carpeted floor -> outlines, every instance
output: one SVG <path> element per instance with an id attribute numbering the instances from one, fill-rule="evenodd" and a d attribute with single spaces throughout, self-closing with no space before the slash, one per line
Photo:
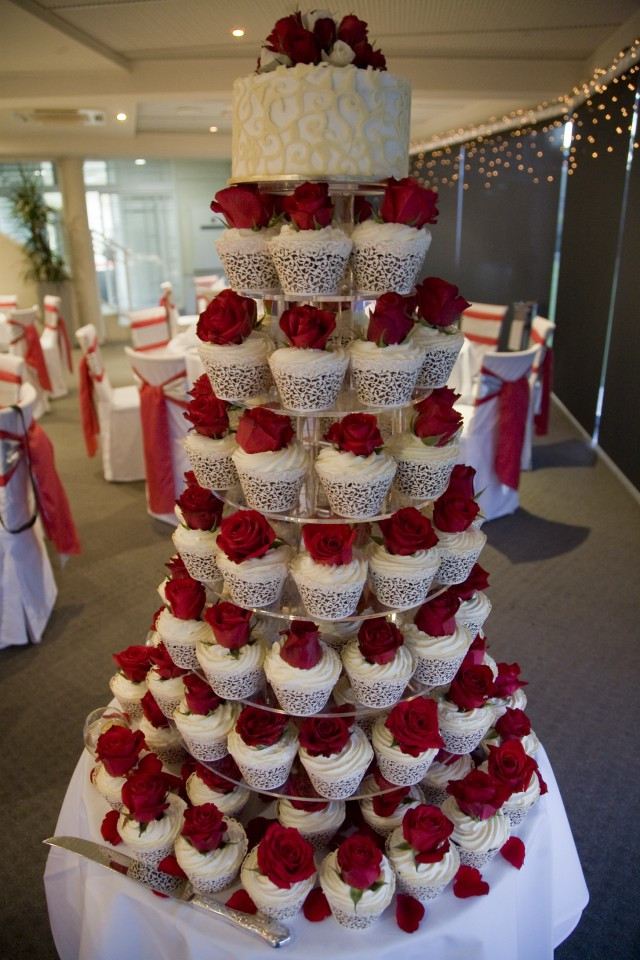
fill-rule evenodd
<path id="1" fill-rule="evenodd" d="M 637 707 L 639 606 L 637 576 L 640 541 L 640 506 L 592 452 L 558 410 L 554 409 L 550 435 L 536 443 L 533 472 L 523 475 L 520 511 L 485 526 L 489 541 L 481 562 L 491 573 L 493 611 L 486 627 L 494 657 L 519 662 L 529 683 L 529 715 L 548 752 L 564 798 L 592 899 L 576 931 L 556 952 L 557 960 L 630 960 L 640 954 L 638 915 L 633 906 L 638 883 L 638 842 L 631 818 L 639 806 Z M 85 552 L 60 569 L 55 560 L 59 599 L 41 645 L 0 650 L 0 705 L 5 764 L 0 790 L 5 820 L 0 878 L 4 894 L 0 908 L 0 957 L 9 960 L 55 960 L 56 954 L 49 931 L 42 881 L 46 852 L 40 840 L 53 832 L 64 792 L 82 747 L 82 723 L 89 710 L 109 700 L 108 680 L 113 671 L 111 652 L 144 639 L 152 615 L 158 605 L 156 589 L 171 551 L 170 529 L 146 516 L 143 484 L 106 484 L 102 478 L 99 458 L 87 460 L 81 438 L 75 389 L 69 397 L 56 403 L 41 423 L 55 445 L 58 467 L 72 505 Z M 107 365 L 115 383 L 127 377 L 120 346 L 106 349 Z"/>

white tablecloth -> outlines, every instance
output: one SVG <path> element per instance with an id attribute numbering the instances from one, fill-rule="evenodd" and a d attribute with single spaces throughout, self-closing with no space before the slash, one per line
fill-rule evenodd
<path id="1" fill-rule="evenodd" d="M 419 932 L 409 936 L 398 929 L 391 909 L 369 932 L 345 931 L 331 917 L 317 926 L 301 917 L 289 922 L 295 941 L 284 949 L 287 960 L 322 960 L 344 956 L 352 960 L 496 960 L 552 960 L 554 948 L 573 931 L 588 900 L 586 886 L 558 788 L 544 751 L 540 750 L 539 763 L 550 793 L 538 803 L 518 831 L 527 846 L 526 862 L 519 872 L 499 856 L 483 872 L 491 887 L 489 895 L 460 901 L 449 887 L 436 903 L 428 907 Z M 45 873 L 45 886 L 53 934 L 61 960 L 141 960 L 148 957 L 166 960 L 265 960 L 272 948 L 255 938 L 182 903 L 160 898 L 133 882 L 61 849 L 51 849 Z M 61 812 L 55 833 L 101 840 L 99 829 L 107 805 L 88 783 L 92 761 L 86 752 L 76 767 Z"/>

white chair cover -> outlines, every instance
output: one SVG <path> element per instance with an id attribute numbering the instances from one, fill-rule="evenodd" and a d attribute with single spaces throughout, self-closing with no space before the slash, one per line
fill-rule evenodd
<path id="1" fill-rule="evenodd" d="M 18 529 L 29 521 L 33 514 L 34 502 L 27 459 L 17 442 L 3 435 L 23 436 L 30 425 L 37 398 L 33 385 L 24 383 L 21 389 L 18 404 L 23 416 L 10 406 L 0 409 L 0 546 L 0 647 L 38 642 L 41 638 L 56 600 L 57 590 L 39 519 L 33 526 L 16 533 L 8 532 Z"/>
<path id="2" fill-rule="evenodd" d="M 18 403 L 20 392 L 24 378 L 24 370 L 25 364 L 23 358 L 7 354 L 0 354 L 0 408 L 12 405 Z"/>
<path id="3" fill-rule="evenodd" d="M 52 389 L 50 395 L 53 400 L 68 395 L 67 374 L 68 362 L 63 334 L 61 330 L 61 319 L 60 310 L 61 298 L 53 295 L 44 295 L 44 330 L 40 337 L 40 341 Z"/>
<path id="4" fill-rule="evenodd" d="M 495 462 L 499 438 L 498 428 L 499 402 L 498 392 L 502 381 L 513 382 L 529 376 L 537 353 L 537 348 L 533 347 L 525 351 L 506 353 L 490 353 L 485 355 L 483 367 L 487 372 L 481 375 L 474 407 L 457 403 L 456 407 L 464 416 L 464 425 L 460 443 L 460 462 L 474 467 L 476 471 L 475 490 L 483 491 L 478 500 L 484 515 L 489 520 L 515 511 L 519 504 L 519 491 L 500 482 L 495 470 Z M 484 402 L 480 402 L 485 397 L 492 397 Z M 495 374 L 497 379 L 490 375 Z"/>
<path id="5" fill-rule="evenodd" d="M 544 360 L 546 352 L 551 346 L 556 324 L 536 314 L 532 322 L 529 343 L 529 347 L 537 347 L 537 352 L 530 377 L 530 400 L 522 459 L 521 469 L 527 471 L 532 469 L 532 445 L 535 415 L 539 412 L 542 396 L 542 373 Z"/>
<path id="6" fill-rule="evenodd" d="M 141 391 L 145 384 L 154 387 L 161 387 L 165 398 L 168 426 L 168 437 L 173 475 L 173 497 L 170 491 L 163 491 L 168 508 L 170 500 L 176 500 L 184 488 L 184 473 L 191 469 L 184 448 L 183 441 L 190 426 L 183 416 L 187 406 L 185 359 L 168 352 L 155 354 L 141 353 L 125 347 L 138 387 Z M 149 504 L 150 497 L 149 478 L 147 480 L 148 512 L 157 519 L 175 526 L 178 520 L 172 510 L 160 511 L 153 509 Z M 145 413 L 143 409 L 142 422 L 142 429 L 151 450 L 157 442 L 157 436 L 151 432 L 153 425 L 145 419 Z M 151 494 L 152 501 L 157 491 L 153 490 Z"/>
<path id="7" fill-rule="evenodd" d="M 174 300 L 171 281 L 166 281 L 161 284 L 161 293 L 160 304 L 165 308 L 170 330 L 170 336 L 173 337 L 179 332 L 179 313 Z"/>
<path id="8" fill-rule="evenodd" d="M 138 390 L 135 385 L 112 388 L 103 363 L 95 326 L 88 324 L 78 329 L 75 334 L 88 365 L 93 385 L 100 428 L 100 440 L 105 480 L 119 482 L 141 481 L 145 476 Z"/>
<path id="9" fill-rule="evenodd" d="M 162 350 L 167 344 L 170 338 L 169 327 L 166 308 L 162 305 L 155 307 L 133 311 L 126 314 L 130 322 L 131 340 L 134 349 L 138 351 L 153 351 Z"/>
<path id="10" fill-rule="evenodd" d="M 28 340 L 25 332 L 27 327 L 35 327 L 38 316 L 37 306 L 25 309 L 15 309 L 10 311 L 7 316 L 7 321 L 11 330 L 11 338 L 9 348 L 9 353 L 26 359 L 28 350 Z M 36 393 L 36 401 L 33 410 L 33 418 L 38 419 L 50 409 L 47 391 L 43 389 L 37 372 L 31 364 L 25 363 L 24 380 L 32 385 Z"/>
<path id="11" fill-rule="evenodd" d="M 471 344 L 473 355 L 473 370 L 474 378 L 480 372 L 485 354 L 491 351 L 497 351 L 503 323 L 508 310 L 508 305 L 499 305 L 476 302 L 472 302 L 467 310 L 463 311 L 460 321 L 460 329 Z"/>
<path id="12" fill-rule="evenodd" d="M 214 274 L 214 275 L 194 277 L 195 292 L 196 298 L 196 313 L 201 314 L 209 303 L 219 292 L 227 287 L 227 283 L 222 276 Z"/>

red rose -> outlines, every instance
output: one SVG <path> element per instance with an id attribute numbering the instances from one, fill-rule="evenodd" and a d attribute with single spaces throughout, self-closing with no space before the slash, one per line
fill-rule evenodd
<path id="1" fill-rule="evenodd" d="M 401 751 L 414 757 L 430 749 L 443 748 L 444 743 L 439 733 L 438 724 L 437 706 L 435 701 L 423 697 L 419 697 L 413 700 L 401 702 L 394 706 L 385 721 L 385 725 L 391 732 Z"/>
<path id="2" fill-rule="evenodd" d="M 195 674 L 191 673 L 184 677 L 185 695 L 186 704 L 190 713 L 206 716 L 215 711 L 223 701 L 214 692 L 206 680 Z"/>
<path id="3" fill-rule="evenodd" d="M 190 575 L 182 559 L 179 555 L 174 555 L 165 566 L 169 572 L 169 578 L 172 580 L 187 579 L 191 579 Z"/>
<path id="4" fill-rule="evenodd" d="M 257 861 L 260 872 L 279 888 L 288 889 L 294 884 L 308 879 L 315 874 L 314 850 L 310 843 L 304 839 L 297 829 L 284 827 L 274 821 L 257 847 Z"/>
<path id="5" fill-rule="evenodd" d="M 285 198 L 283 202 L 284 209 L 296 226 L 302 230 L 313 230 L 328 226 L 331 222 L 333 215 L 333 203 L 329 195 L 327 183 L 315 183 L 305 182 L 297 187 L 292 195 Z"/>
<path id="6" fill-rule="evenodd" d="M 427 188 L 421 187 L 415 179 L 408 177 L 398 180 L 392 177 L 387 179 L 387 184 L 379 212 L 381 219 L 385 222 L 405 224 L 419 229 L 428 224 L 436 224 L 438 215 L 438 194 Z"/>
<path id="7" fill-rule="evenodd" d="M 354 413 L 346 416 L 340 420 L 333 423 L 323 438 L 334 444 L 341 450 L 351 452 L 357 456 L 368 456 L 383 445 L 383 439 L 379 429 L 376 417 L 370 414 L 362 414 Z"/>
<path id="8" fill-rule="evenodd" d="M 479 511 L 479 506 L 475 501 L 445 492 L 434 504 L 433 519 L 436 529 L 442 532 L 461 532 L 467 530 L 476 517 Z"/>
<path id="9" fill-rule="evenodd" d="M 363 196 L 356 196 L 354 199 L 354 223 L 362 223 L 372 218 L 373 214 L 373 208 L 370 202 Z"/>
<path id="10" fill-rule="evenodd" d="M 206 373 L 204 373 L 194 381 L 190 391 L 186 394 L 194 399 L 206 399 L 215 396 L 213 389 Z M 229 404 L 225 401 L 220 401 L 228 406 Z"/>
<path id="11" fill-rule="evenodd" d="M 329 715 L 308 717 L 302 722 L 299 732 L 299 738 L 300 746 L 305 749 L 310 756 L 331 756 L 339 753 L 344 749 L 350 738 L 354 721 L 352 716 L 342 716 L 334 715 L 331 710 Z M 344 707 L 337 707 L 333 710 L 340 710 L 344 713 Z"/>
<path id="12" fill-rule="evenodd" d="M 368 835 L 359 832 L 353 834 L 341 843 L 337 850 L 337 862 L 343 882 L 353 888 L 360 890 L 367 890 L 380 878 L 382 861 L 382 852 Z"/>
<path id="13" fill-rule="evenodd" d="M 298 305 L 284 311 L 279 321 L 279 325 L 292 346 L 296 348 L 302 348 L 324 350 L 330 337 L 336 326 L 335 315 L 327 310 L 322 310 L 310 305 Z"/>
<path id="14" fill-rule="evenodd" d="M 200 317 L 197 324 L 197 335 L 200 341 L 222 345 L 242 343 L 251 333 L 256 324 L 257 314 L 256 302 L 250 298 L 241 296 L 231 289 L 224 289 L 211 300 Z"/>
<path id="15" fill-rule="evenodd" d="M 265 42 L 265 47 L 274 53 L 282 53 L 289 57 L 293 65 L 300 63 L 317 64 L 320 60 L 320 45 L 314 33 L 304 28 L 301 14 L 298 12 L 277 21 L 271 33 Z"/>
<path id="16" fill-rule="evenodd" d="M 473 769 L 463 779 L 448 782 L 445 792 L 454 797 L 460 809 L 469 816 L 482 820 L 492 817 L 509 797 L 511 792 L 509 787 L 497 781 L 490 775 L 478 769 Z"/>
<path id="17" fill-rule="evenodd" d="M 450 588 L 457 595 L 461 602 L 469 600 L 479 591 L 483 591 L 489 587 L 489 575 L 477 562 L 473 567 L 467 579 L 462 583 L 455 585 Z"/>
<path id="18" fill-rule="evenodd" d="M 139 755 L 145 744 L 144 737 L 141 731 L 133 731 L 128 727 L 116 723 L 103 730 L 98 739 L 96 746 L 96 756 L 102 763 L 109 775 L 115 777 L 122 777 L 135 766 Z"/>
<path id="19" fill-rule="evenodd" d="M 140 823 L 147 823 L 160 818 L 169 805 L 167 798 L 167 782 L 165 776 L 160 773 L 130 773 L 121 791 L 122 801 L 132 818 Z"/>
<path id="20" fill-rule="evenodd" d="M 506 785 L 512 793 L 526 791 L 537 768 L 537 762 L 526 753 L 520 740 L 513 739 L 504 742 L 497 746 L 489 746 L 488 772 L 496 780 Z"/>
<path id="21" fill-rule="evenodd" d="M 494 683 L 494 691 L 493 696 L 504 699 L 514 694 L 516 690 L 528 684 L 527 682 L 519 679 L 520 667 L 518 663 L 508 664 L 500 661 L 497 665 L 498 673 Z"/>
<path id="22" fill-rule="evenodd" d="M 273 214 L 273 202 L 270 195 L 261 193 L 257 185 L 253 184 L 244 184 L 229 187 L 218 191 L 210 206 L 212 211 L 223 215 L 229 227 L 243 229 L 258 229 L 268 227 Z"/>
<path id="23" fill-rule="evenodd" d="M 330 17 L 320 17 L 313 22 L 312 32 L 320 49 L 328 53 L 330 52 L 337 38 L 337 29 L 335 21 Z M 307 23 L 308 28 L 311 25 Z"/>
<path id="24" fill-rule="evenodd" d="M 162 712 L 158 704 L 150 691 L 148 691 L 141 700 L 141 706 L 144 716 L 153 727 L 159 729 L 169 727 L 169 720 Z"/>
<path id="25" fill-rule="evenodd" d="M 211 628 L 217 643 L 229 650 L 237 649 L 249 643 L 251 629 L 250 625 L 251 611 L 243 609 L 227 601 L 220 601 L 214 605 L 208 607 L 205 612 L 204 618 Z"/>
<path id="26" fill-rule="evenodd" d="M 113 654 L 113 658 L 120 671 L 126 678 L 132 682 L 137 683 L 144 681 L 148 672 L 151 667 L 150 652 L 151 648 L 140 645 L 133 645 L 118 653 Z"/>
<path id="27" fill-rule="evenodd" d="M 528 736 L 531 732 L 531 724 L 529 718 L 523 710 L 519 709 L 507 708 L 504 714 L 495 722 L 494 726 L 502 741 L 519 740 Z"/>
<path id="28" fill-rule="evenodd" d="M 437 545 L 438 539 L 429 520 L 414 507 L 406 507 L 399 510 L 387 519 L 378 522 L 386 550 L 391 554 L 405 556 L 412 555 L 421 550 L 427 550 Z"/>
<path id="29" fill-rule="evenodd" d="M 393 292 L 388 292 L 381 295 L 377 300 L 375 308 L 371 312 L 366 336 L 368 340 L 382 346 L 402 343 L 406 338 L 414 326 L 413 311 L 416 302 L 413 298 Z"/>
<path id="30" fill-rule="evenodd" d="M 416 294 L 418 302 L 418 315 L 427 323 L 433 327 L 447 327 L 454 323 L 463 311 L 469 307 L 470 303 L 460 296 L 458 287 L 438 277 L 429 277 L 416 286 Z"/>
<path id="31" fill-rule="evenodd" d="M 372 808 L 376 815 L 382 817 L 388 817 L 392 816 L 403 801 L 409 798 L 406 802 L 411 802 L 410 791 L 410 787 L 398 787 L 386 793 L 375 795 L 372 799 Z"/>
<path id="32" fill-rule="evenodd" d="M 203 610 L 206 597 L 205 589 L 203 584 L 190 577 L 176 580 L 172 579 L 165 586 L 165 598 L 174 617 L 183 620 L 198 620 Z"/>
<path id="33" fill-rule="evenodd" d="M 386 70 L 386 59 L 380 50 L 377 50 L 367 41 L 356 44 L 354 48 L 354 59 L 352 62 L 354 66 L 363 69 L 370 67 L 377 70 Z"/>
<path id="34" fill-rule="evenodd" d="M 154 672 L 164 680 L 171 679 L 184 676 L 188 671 L 176 665 L 171 658 L 163 642 L 160 642 L 157 646 L 148 648 L 150 659 L 154 666 Z"/>
<path id="35" fill-rule="evenodd" d="M 227 824 L 221 811 L 212 803 L 205 803 L 186 809 L 184 815 L 184 821 L 181 833 L 199 852 L 205 853 L 217 850 L 220 846 L 224 835 L 227 829 Z"/>
<path id="36" fill-rule="evenodd" d="M 208 395 L 198 395 L 189 402 L 187 410 L 183 415 L 193 426 L 198 434 L 212 438 L 219 439 L 226 435 L 229 428 L 229 420 L 227 411 L 229 406 L 228 402 L 217 398 L 210 390 Z M 204 374 L 205 379 L 209 382 Z"/>
<path id="37" fill-rule="evenodd" d="M 441 861 L 449 849 L 449 838 L 453 831 L 453 823 L 441 812 L 440 807 L 422 804 L 407 811 L 403 817 L 402 826 L 404 839 L 416 853 L 415 859 L 417 863 L 435 863 Z"/>
<path id="38" fill-rule="evenodd" d="M 156 631 L 157 627 L 157 623 L 161 613 L 166 609 L 164 604 L 157 609 L 153 615 L 151 624 L 149 630 L 152 632 Z"/>
<path id="39" fill-rule="evenodd" d="M 368 26 L 366 22 L 357 18 L 355 15 L 347 15 L 342 18 L 337 30 L 337 39 L 343 42 L 354 49 L 357 44 L 367 42 L 368 36 Z"/>
<path id="40" fill-rule="evenodd" d="M 470 466 L 461 464 L 456 464 L 452 471 L 446 491 L 446 495 L 453 495 L 469 499 L 473 499 L 474 495 L 474 480 L 476 472 L 474 468 Z M 459 395 L 453 394 L 457 397 Z"/>
<path id="41" fill-rule="evenodd" d="M 280 648 L 280 655 L 284 661 L 293 667 L 301 669 L 311 669 L 319 663 L 322 657 L 322 649 L 319 638 L 319 629 L 315 623 L 309 621 L 293 620 L 287 632 L 285 639 Z"/>
<path id="42" fill-rule="evenodd" d="M 318 812 L 327 808 L 329 801 L 319 799 L 317 794 L 307 774 L 304 769 L 289 779 L 287 783 L 287 792 L 289 795 L 289 802 L 293 808 L 310 812 Z M 309 798 L 307 799 L 294 799 L 296 798 Z"/>
<path id="43" fill-rule="evenodd" d="M 233 791 L 237 785 L 230 780 L 240 781 L 242 775 L 235 761 L 229 753 L 225 757 L 215 763 L 215 769 L 211 769 L 196 761 L 194 772 L 205 785 L 211 790 L 217 793 L 227 794 Z M 231 780 L 227 779 L 227 775 Z"/>
<path id="44" fill-rule="evenodd" d="M 236 441 L 243 451 L 249 454 L 268 452 L 275 452 L 289 446 L 294 436 L 294 431 L 289 417 L 278 413 L 265 407 L 255 407 L 244 411 L 239 420 L 236 435 Z"/>
<path id="45" fill-rule="evenodd" d="M 417 437 L 427 440 L 437 439 L 435 446 L 442 446 L 449 442 L 463 426 L 463 416 L 452 407 L 444 404 L 436 397 L 431 396 L 426 398 L 417 405 L 417 415 L 413 423 L 413 432 Z"/>
<path id="46" fill-rule="evenodd" d="M 288 723 L 288 719 L 286 715 L 262 709 L 256 706 L 245 706 L 241 712 L 236 723 L 236 731 L 247 746 L 255 747 L 272 745 L 278 742 L 282 736 Z"/>
<path id="47" fill-rule="evenodd" d="M 350 563 L 353 558 L 353 544 L 357 536 L 357 530 L 352 530 L 348 525 L 334 524 L 305 524 L 302 529 L 302 538 L 305 546 L 315 563 L 326 565 L 342 565 Z"/>
<path id="48" fill-rule="evenodd" d="M 428 601 L 421 606 L 414 617 L 414 623 L 420 631 L 430 636 L 436 637 L 452 635 L 456 629 L 455 616 L 460 606 L 460 602 L 455 594 L 446 591 L 433 599 Z"/>
<path id="49" fill-rule="evenodd" d="M 465 711 L 482 707 L 486 702 L 488 698 L 494 695 L 493 675 L 490 667 L 480 664 L 471 664 L 467 665 L 463 663 L 454 678 L 447 694 L 447 699 L 457 705 L 459 709 Z"/>
<path id="50" fill-rule="evenodd" d="M 258 511 L 241 509 L 223 519 L 220 525 L 220 532 L 216 541 L 218 546 L 232 562 L 240 563 L 246 560 L 263 556 L 269 549 L 276 539 L 276 534 L 265 518 Z"/>
<path id="51" fill-rule="evenodd" d="M 363 622 L 358 632 L 358 644 L 361 654 L 367 661 L 381 665 L 391 662 L 394 658 L 398 649 L 404 642 L 404 637 L 396 625 L 383 618 L 374 618 Z"/>
<path id="52" fill-rule="evenodd" d="M 467 651 L 461 664 L 459 669 L 465 669 L 469 666 L 476 665 L 484 665 L 485 646 L 483 642 L 487 639 L 482 637 L 483 645 L 476 645 L 475 640 L 471 645 Z M 450 588 L 447 592 L 452 596 L 457 598 L 457 594 Z M 479 634 L 475 638 L 477 642 L 480 638 Z"/>
<path id="53" fill-rule="evenodd" d="M 214 495 L 211 491 L 200 486 L 190 471 L 185 477 L 193 476 L 194 483 L 188 481 L 188 485 L 176 502 L 181 511 L 186 525 L 191 529 L 206 531 L 215 530 L 219 523 L 223 508 L 223 501 Z"/>

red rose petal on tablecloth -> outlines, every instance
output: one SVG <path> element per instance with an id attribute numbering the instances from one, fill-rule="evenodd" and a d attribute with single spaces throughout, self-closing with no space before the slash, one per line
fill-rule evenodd
<path id="1" fill-rule="evenodd" d="M 257 845 L 263 838 L 268 828 L 274 821 L 271 819 L 260 816 L 256 816 L 247 823 L 246 832 L 249 849 Z"/>
<path id="2" fill-rule="evenodd" d="M 425 914 L 425 907 L 417 899 L 405 894 L 398 893 L 396 896 L 396 919 L 398 927 L 406 933 L 413 933 L 417 931 Z"/>
<path id="3" fill-rule="evenodd" d="M 320 922 L 331 915 L 330 907 L 327 899 L 320 887 L 317 887 L 310 891 L 303 904 L 303 912 L 306 919 L 311 922 Z"/>
<path id="4" fill-rule="evenodd" d="M 158 870 L 169 875 L 186 879 L 187 875 L 180 866 L 175 856 L 173 855 L 169 855 L 161 860 L 158 866 Z"/>
<path id="5" fill-rule="evenodd" d="M 480 871 L 475 868 L 465 865 L 459 868 L 454 881 L 453 887 L 453 891 L 456 896 L 460 898 L 467 898 L 473 896 L 485 895 L 489 893 L 489 884 L 483 880 Z"/>
<path id="6" fill-rule="evenodd" d="M 519 837 L 511 836 L 502 847 L 500 851 L 502 857 L 518 870 L 521 869 L 525 859 L 525 845 Z"/>
<path id="7" fill-rule="evenodd" d="M 225 903 L 226 906 L 244 913 L 251 914 L 257 914 L 257 907 L 245 890 L 241 888 L 233 893 L 229 899 Z"/>
<path id="8" fill-rule="evenodd" d="M 117 829 L 117 824 L 120 816 L 117 810 L 110 810 L 105 816 L 101 825 L 101 833 L 104 840 L 115 846 L 122 842 Z"/>

